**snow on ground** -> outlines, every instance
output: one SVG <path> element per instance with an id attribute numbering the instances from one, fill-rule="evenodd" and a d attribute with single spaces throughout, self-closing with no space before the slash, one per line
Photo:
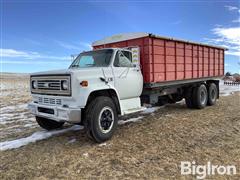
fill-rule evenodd
<path id="1" fill-rule="evenodd" d="M 72 127 L 60 130 L 48 131 L 39 131 L 34 133 L 30 136 L 14 140 L 8 141 L 0 142 L 0 150 L 3 151 L 7 150 L 12 149 L 18 148 L 26 145 L 30 143 L 31 143 L 45 139 L 52 137 L 52 136 L 62 134 L 71 131 L 77 131 L 83 129 L 83 127 L 78 125 L 77 125 L 72 126 Z"/>
<path id="2" fill-rule="evenodd" d="M 12 112 L 13 110 L 17 110 L 22 109 L 20 110 L 25 109 L 27 108 L 27 104 L 21 104 L 23 103 L 19 104 L 7 106 L 0 108 L 0 112 L 3 113 L 8 112 Z"/>
<path id="3" fill-rule="evenodd" d="M 18 88 L 22 89 L 26 89 L 28 88 L 28 84 L 26 83 L 22 83 L 21 81 L 17 82 L 19 81 L 11 81 L 5 82 L 7 81 L 2 81 L 0 84 L 0 90 L 2 91 L 11 90 L 20 89 Z"/>
<path id="4" fill-rule="evenodd" d="M 181 99 L 183 100 L 176 102 L 176 104 L 184 105 L 185 103 L 185 99 Z"/>
<path id="5" fill-rule="evenodd" d="M 76 142 L 76 138 L 72 138 L 72 139 L 68 141 L 68 144 L 71 144 Z"/>
<path id="6" fill-rule="evenodd" d="M 16 124 L 16 122 L 20 121 L 23 122 L 23 121 L 26 122 L 27 126 L 30 127 L 31 127 L 32 123 L 31 122 L 35 122 L 35 120 L 32 115 L 28 112 L 27 105 L 28 104 L 18 104 L 14 106 L 13 105 L 9 106 L 7 106 L 0 108 L 0 125 L 11 124 L 11 123 Z M 31 125 L 29 124 L 31 123 Z"/>
<path id="7" fill-rule="evenodd" d="M 100 147 L 107 146 L 107 143 L 105 142 L 98 145 Z"/>
<path id="8" fill-rule="evenodd" d="M 145 109 L 145 110 L 141 112 L 141 114 L 150 114 L 153 113 L 162 107 L 150 107 Z M 163 107 L 163 106 L 162 106 Z"/>
<path id="9" fill-rule="evenodd" d="M 89 155 L 88 153 L 84 153 L 83 155 L 86 159 L 87 157 L 88 159 Z"/>
<path id="10" fill-rule="evenodd" d="M 130 118 L 126 120 L 120 120 L 119 119 L 118 124 L 121 125 L 132 122 L 136 122 L 140 121 L 145 117 L 143 116 L 138 116 L 140 117 L 136 117 Z M 159 109 L 165 107 L 163 106 L 159 107 L 150 107 L 146 108 L 142 111 L 139 113 L 143 115 L 152 114 Z"/>
<path id="11" fill-rule="evenodd" d="M 233 94 L 235 92 L 240 91 L 240 85 L 234 85 L 236 86 L 228 85 L 224 85 L 224 82 L 222 81 L 220 81 L 220 96 L 227 96 Z"/>

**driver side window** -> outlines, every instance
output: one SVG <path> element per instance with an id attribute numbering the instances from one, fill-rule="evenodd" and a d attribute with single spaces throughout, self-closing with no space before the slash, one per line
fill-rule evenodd
<path id="1" fill-rule="evenodd" d="M 132 58 L 131 52 L 127 51 L 118 51 L 115 57 L 114 64 L 115 67 L 133 67 L 132 61 L 131 60 L 131 56 Z"/>

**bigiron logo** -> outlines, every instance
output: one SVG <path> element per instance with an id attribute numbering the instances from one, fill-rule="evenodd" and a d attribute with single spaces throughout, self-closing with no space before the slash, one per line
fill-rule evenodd
<path id="1" fill-rule="evenodd" d="M 226 165 L 228 166 L 220 165 L 214 165 L 210 162 L 206 162 L 208 163 L 205 165 L 197 165 L 195 161 L 190 162 L 188 161 L 182 161 L 181 164 L 181 175 L 192 175 L 196 176 L 197 179 L 203 179 L 207 177 L 205 176 L 223 175 L 234 175 L 237 173 L 236 170 L 236 166 L 232 165 Z"/>

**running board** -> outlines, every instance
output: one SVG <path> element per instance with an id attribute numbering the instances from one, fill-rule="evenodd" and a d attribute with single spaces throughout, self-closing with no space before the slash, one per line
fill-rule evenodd
<path id="1" fill-rule="evenodd" d="M 143 111 L 147 109 L 146 107 L 139 107 L 141 108 L 137 108 L 126 110 L 123 112 L 123 115 L 125 115 L 138 112 Z"/>
<path id="2" fill-rule="evenodd" d="M 140 99 L 139 97 L 134 97 L 136 98 L 132 98 L 120 100 L 121 115 L 129 114 L 132 113 L 137 112 L 142 110 Z"/>

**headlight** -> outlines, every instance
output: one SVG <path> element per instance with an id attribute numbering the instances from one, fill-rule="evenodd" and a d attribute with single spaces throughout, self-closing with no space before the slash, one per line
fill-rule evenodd
<path id="1" fill-rule="evenodd" d="M 32 87 L 33 89 L 37 89 L 37 81 L 32 81 Z"/>
<path id="2" fill-rule="evenodd" d="M 61 86 L 63 90 L 68 90 L 68 82 L 65 80 L 64 79 L 61 83 Z"/>

